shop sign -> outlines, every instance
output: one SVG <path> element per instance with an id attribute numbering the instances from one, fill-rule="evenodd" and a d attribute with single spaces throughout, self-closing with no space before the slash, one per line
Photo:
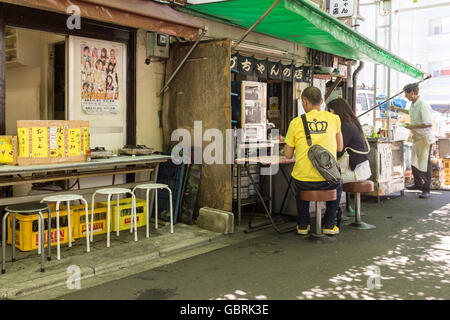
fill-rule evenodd
<path id="1" fill-rule="evenodd" d="M 330 3 L 330 14 L 337 18 L 350 17 L 352 17 L 354 13 L 354 0 L 331 0 Z"/>
<path id="2" fill-rule="evenodd" d="M 302 67 L 304 66 L 297 67 L 293 64 L 285 65 L 280 62 L 274 62 L 267 60 L 258 60 L 253 57 L 248 57 L 242 56 L 238 53 L 231 55 L 230 68 L 236 70 L 241 74 L 257 76 L 264 79 L 281 80 L 289 82 L 295 81 L 296 82 L 310 82 L 311 76 L 310 67 Z"/>

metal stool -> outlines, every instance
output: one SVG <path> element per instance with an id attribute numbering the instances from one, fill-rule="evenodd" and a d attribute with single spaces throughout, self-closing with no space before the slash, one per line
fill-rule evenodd
<path id="1" fill-rule="evenodd" d="M 75 201 L 82 200 L 85 204 L 86 223 L 87 229 L 86 243 L 87 247 L 87 252 L 90 252 L 89 240 L 88 223 L 88 206 L 87 202 L 81 195 L 71 194 L 61 194 L 63 195 L 58 195 L 46 197 L 41 200 L 41 202 L 56 202 L 56 217 L 57 239 L 57 260 L 61 260 L 60 253 L 60 234 L 59 211 L 59 207 L 61 202 L 67 202 L 68 231 L 68 235 L 69 247 L 72 247 L 72 233 L 71 229 L 70 208 L 70 201 Z M 48 237 L 49 241 L 48 260 L 51 261 L 51 214 L 49 209 L 49 211 Z"/>
<path id="2" fill-rule="evenodd" d="M 332 190 L 315 190 L 301 191 L 301 199 L 305 201 L 315 202 L 316 226 L 316 231 L 312 235 L 315 237 L 323 237 L 322 229 L 321 202 L 333 201 L 337 199 L 337 195 L 336 188 Z"/>
<path id="3" fill-rule="evenodd" d="M 9 206 L 5 207 L 5 214 L 3 218 L 2 225 L 2 274 L 6 273 L 6 228 L 7 218 L 10 213 L 12 214 L 12 239 L 11 243 L 12 247 L 12 262 L 15 262 L 15 230 L 16 232 L 15 223 L 15 214 L 18 213 L 22 215 L 35 215 L 36 213 L 39 215 L 38 222 L 38 254 L 41 254 L 41 272 L 44 272 L 44 258 L 45 254 L 44 251 L 45 243 L 44 237 L 45 221 L 42 212 L 45 211 L 50 212 L 48 205 L 39 203 L 27 203 L 25 204 L 21 204 Z"/>
<path id="4" fill-rule="evenodd" d="M 100 189 L 95 192 L 92 196 L 92 203 L 91 226 L 91 243 L 93 240 L 93 224 L 94 210 L 95 196 L 98 194 L 107 195 L 108 208 L 107 215 L 107 247 L 110 247 L 110 205 L 111 199 L 113 195 L 117 195 L 117 214 L 116 218 L 117 224 L 116 233 L 119 237 L 119 202 L 120 194 L 131 194 L 132 198 L 132 208 L 130 232 L 131 234 L 133 231 L 133 216 L 134 218 L 134 241 L 137 241 L 137 232 L 136 205 L 136 201 L 134 193 L 130 189 L 124 188 L 103 188 L 105 189 Z"/>
<path id="5" fill-rule="evenodd" d="M 149 220 L 150 216 L 149 203 L 150 205 L 149 198 L 149 194 L 151 190 L 155 190 L 155 228 L 158 229 L 158 189 L 165 189 L 169 191 L 170 213 L 171 233 L 173 233 L 173 217 L 172 196 L 172 192 L 168 185 L 156 183 L 150 183 L 148 184 L 144 184 L 136 186 L 133 190 L 133 194 L 136 189 L 146 190 L 147 212 L 147 217 L 146 236 L 148 239 L 149 235 Z"/>
<path id="6" fill-rule="evenodd" d="M 355 221 L 347 225 L 357 229 L 364 230 L 373 229 L 377 227 L 376 226 L 365 223 L 361 221 L 361 208 L 360 193 L 373 192 L 374 190 L 374 183 L 371 181 L 363 181 L 359 182 L 355 182 L 347 183 L 343 185 L 343 191 L 350 193 L 356 193 L 355 217 Z"/>

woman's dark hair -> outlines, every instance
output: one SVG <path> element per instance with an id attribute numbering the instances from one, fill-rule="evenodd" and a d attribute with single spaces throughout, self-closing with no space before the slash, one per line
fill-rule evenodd
<path id="1" fill-rule="evenodd" d="M 342 122 L 354 123 L 362 134 L 364 134 L 362 127 L 358 119 L 354 114 L 350 106 L 346 100 L 341 98 L 337 98 L 328 103 L 327 106 L 328 110 L 333 110 L 335 114 L 339 116 Z"/>
<path id="2" fill-rule="evenodd" d="M 110 63 L 109 62 L 107 69 L 107 71 L 111 71 L 109 70 L 114 71 L 114 66 L 115 68 L 114 64 Z M 112 70 L 111 68 L 112 65 Z"/>

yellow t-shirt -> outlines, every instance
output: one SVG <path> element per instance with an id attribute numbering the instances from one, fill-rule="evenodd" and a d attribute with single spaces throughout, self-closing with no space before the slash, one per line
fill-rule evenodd
<path id="1" fill-rule="evenodd" d="M 288 146 L 295 147 L 295 156 L 296 160 L 292 174 L 292 177 L 300 181 L 319 182 L 325 180 L 314 167 L 309 159 L 307 154 L 309 149 L 306 139 L 302 118 L 299 116 L 292 120 L 289 126 L 285 141 Z M 336 159 L 337 147 L 336 135 L 341 131 L 341 121 L 339 116 L 326 111 L 319 111 L 314 109 L 306 114 L 306 116 L 310 130 L 312 145 L 316 144 L 320 145 L 332 153 Z"/>

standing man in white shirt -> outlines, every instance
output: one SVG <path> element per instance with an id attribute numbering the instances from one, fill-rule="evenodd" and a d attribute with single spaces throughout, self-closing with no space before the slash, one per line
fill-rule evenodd
<path id="1" fill-rule="evenodd" d="M 392 110 L 399 111 L 409 114 L 410 118 L 411 124 L 405 127 L 412 131 L 413 135 L 413 143 L 411 159 L 413 178 L 414 176 L 414 185 L 406 187 L 410 190 L 421 190 L 422 194 L 418 197 L 425 199 L 430 198 L 430 190 L 432 175 L 432 171 L 430 157 L 432 144 L 436 141 L 433 132 L 432 110 L 428 103 L 427 103 L 420 98 L 419 91 L 419 85 L 416 83 L 406 85 L 403 89 L 406 97 L 412 103 L 409 111 L 404 109 L 393 107 L 389 108 Z"/>

